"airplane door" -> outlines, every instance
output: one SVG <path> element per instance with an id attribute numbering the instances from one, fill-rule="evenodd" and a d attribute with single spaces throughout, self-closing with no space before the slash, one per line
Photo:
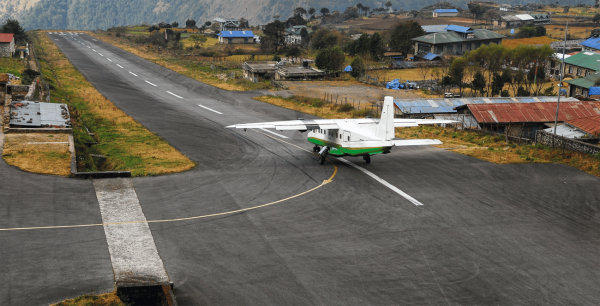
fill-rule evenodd
<path id="1" fill-rule="evenodd" d="M 352 141 L 351 132 L 347 131 L 343 131 L 343 141 L 345 142 Z"/>

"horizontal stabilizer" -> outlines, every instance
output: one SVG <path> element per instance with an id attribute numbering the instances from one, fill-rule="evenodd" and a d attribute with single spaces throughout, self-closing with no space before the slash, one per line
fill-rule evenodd
<path id="1" fill-rule="evenodd" d="M 407 139 L 405 140 L 391 140 L 394 146 L 406 146 L 425 145 L 438 145 L 443 143 L 439 140 L 435 139 Z"/>

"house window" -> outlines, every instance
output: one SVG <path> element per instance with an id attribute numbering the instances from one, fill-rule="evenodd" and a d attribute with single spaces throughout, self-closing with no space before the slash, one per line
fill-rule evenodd
<path id="1" fill-rule="evenodd" d="M 569 73 L 573 73 L 573 66 L 569 66 L 569 71 L 568 69 Z"/>
<path id="2" fill-rule="evenodd" d="M 232 42 L 232 38 L 228 38 L 228 43 L 231 44 Z"/>
<path id="3" fill-rule="evenodd" d="M 244 38 L 244 43 L 248 43 L 248 38 Z"/>
<path id="4" fill-rule="evenodd" d="M 590 75 L 590 71 L 588 70 L 586 70 L 585 75 L 586 76 Z"/>
<path id="5" fill-rule="evenodd" d="M 581 69 L 582 68 L 577 68 L 577 75 L 580 76 L 582 72 Z"/>

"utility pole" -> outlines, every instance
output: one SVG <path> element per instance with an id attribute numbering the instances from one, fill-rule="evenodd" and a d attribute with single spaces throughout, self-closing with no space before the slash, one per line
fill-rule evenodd
<path id="1" fill-rule="evenodd" d="M 568 22 L 567 20 L 565 32 L 565 37 L 563 50 L 562 63 L 560 74 L 560 81 L 559 86 L 557 103 L 555 121 L 554 133 L 556 136 L 557 132 L 557 123 L 559 112 L 559 106 L 561 94 L 562 85 L 563 81 L 565 67 L 564 64 L 566 49 L 566 44 L 568 28 Z"/>

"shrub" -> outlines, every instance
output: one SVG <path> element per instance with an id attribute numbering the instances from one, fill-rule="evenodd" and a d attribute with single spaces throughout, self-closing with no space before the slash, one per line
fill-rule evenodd
<path id="1" fill-rule="evenodd" d="M 502 90 L 501 93 L 501 97 L 510 97 L 509 91 L 507 90 Z"/>
<path id="2" fill-rule="evenodd" d="M 348 103 L 343 103 L 345 104 L 340 105 L 337 110 L 339 112 L 347 112 L 352 111 L 354 110 L 354 106 L 352 104 Z"/>
<path id="3" fill-rule="evenodd" d="M 519 86 L 519 88 L 517 90 L 517 96 L 522 97 L 526 97 L 531 95 L 531 93 L 529 91 L 525 90 L 523 86 Z"/>

